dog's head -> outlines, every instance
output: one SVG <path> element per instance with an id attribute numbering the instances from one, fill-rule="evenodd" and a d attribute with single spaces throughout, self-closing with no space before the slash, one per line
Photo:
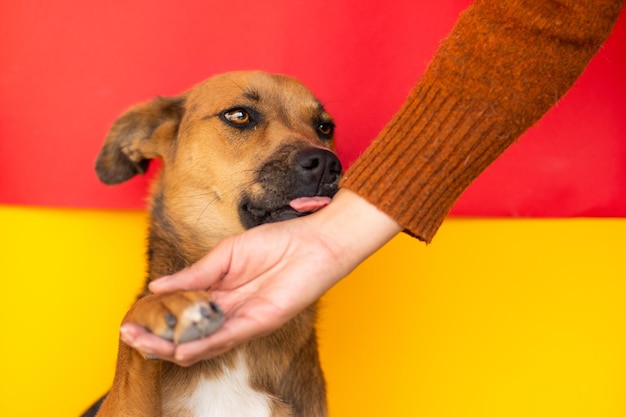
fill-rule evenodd
<path id="1" fill-rule="evenodd" d="M 235 72 L 212 77 L 178 97 L 157 99 L 131 108 L 115 122 L 97 159 L 96 170 L 100 179 L 107 184 L 121 183 L 146 170 L 152 158 L 160 158 L 164 164 L 152 192 L 152 211 L 157 213 L 180 233 L 195 238 L 202 235 L 203 239 L 216 240 L 260 224 L 302 216 L 320 208 L 336 193 L 342 165 L 331 151 L 334 137 L 334 124 L 331 117 L 311 92 L 299 82 L 289 77 L 258 72 Z"/>

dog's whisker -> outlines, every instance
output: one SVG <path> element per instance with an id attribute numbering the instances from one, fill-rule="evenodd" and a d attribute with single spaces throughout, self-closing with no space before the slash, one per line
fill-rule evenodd
<path id="1" fill-rule="evenodd" d="M 205 213 L 209 207 L 219 200 L 218 196 L 217 196 L 212 200 L 208 201 L 198 215 L 196 219 L 196 224 L 200 223 L 201 219 L 203 218 Z"/>
<path id="2" fill-rule="evenodd" d="M 215 191 L 208 191 L 210 192 L 206 192 L 194 194 L 189 194 L 177 196 L 167 196 L 167 199 L 170 200 L 184 199 L 188 199 L 206 196 L 215 195 L 215 199 L 219 199 L 219 194 Z"/>

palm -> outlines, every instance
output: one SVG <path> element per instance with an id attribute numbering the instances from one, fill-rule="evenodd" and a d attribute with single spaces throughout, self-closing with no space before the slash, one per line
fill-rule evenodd
<path id="1" fill-rule="evenodd" d="M 224 240 L 206 256 L 190 267 L 176 274 L 151 283 L 150 289 L 156 293 L 180 290 L 211 290 L 215 300 L 226 313 L 227 319 L 222 327 L 207 338 L 176 346 L 146 332 L 138 326 L 127 326 L 122 333 L 123 340 L 145 353 L 186 366 L 221 353 L 248 340 L 263 336 L 274 331 L 316 300 L 326 291 L 378 248 L 401 230 L 400 226 L 387 216 L 351 192 L 341 189 L 328 207 L 309 216 L 288 221 L 260 226 Z"/>

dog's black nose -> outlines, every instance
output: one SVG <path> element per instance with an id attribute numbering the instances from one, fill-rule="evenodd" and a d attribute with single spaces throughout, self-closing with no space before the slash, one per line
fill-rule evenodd
<path id="1" fill-rule="evenodd" d="M 302 179 L 306 181 L 317 185 L 326 184 L 332 184 L 339 180 L 342 172 L 342 166 L 335 154 L 325 149 L 311 148 L 299 152 L 296 157 L 297 170 Z"/>

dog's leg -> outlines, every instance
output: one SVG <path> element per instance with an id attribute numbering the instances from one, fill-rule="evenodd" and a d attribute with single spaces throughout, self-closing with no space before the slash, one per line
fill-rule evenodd
<path id="1" fill-rule="evenodd" d="M 105 399 L 97 415 L 99 417 L 160 417 L 162 412 L 160 378 L 161 368 L 161 362 L 146 359 L 136 350 L 120 341 L 115 377 L 111 390 Z"/>
<path id="2" fill-rule="evenodd" d="M 294 357 L 286 373 L 280 388 L 282 395 L 292 406 L 294 410 L 294 415 L 302 417 L 323 417 L 327 416 L 327 405 L 325 381 L 321 367 L 319 357 L 316 337 L 314 332 Z"/>
<path id="3" fill-rule="evenodd" d="M 172 293 L 146 296 L 138 300 L 124 318 L 124 323 L 137 323 L 157 335 L 178 344 L 206 336 L 216 330 L 224 320 L 224 316 L 220 309 L 212 302 L 208 293 L 203 291 L 181 291 Z M 162 363 L 145 357 L 138 351 L 120 341 L 116 371 L 112 389 L 103 403 L 98 416 L 107 417 L 129 416 L 136 417 L 160 417 L 162 413 L 161 390 L 161 377 Z"/>

